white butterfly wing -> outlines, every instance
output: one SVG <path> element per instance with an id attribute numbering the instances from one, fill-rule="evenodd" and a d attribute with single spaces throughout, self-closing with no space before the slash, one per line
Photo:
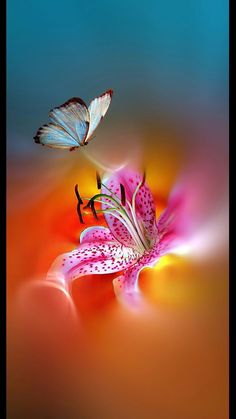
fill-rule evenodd
<path id="1" fill-rule="evenodd" d="M 89 112 L 86 105 L 81 98 L 72 98 L 66 102 L 62 105 L 51 110 L 49 114 L 50 121 L 55 124 L 59 125 L 77 142 L 77 146 L 82 145 L 87 135 L 89 128 L 89 123 L 90 117 Z"/>
<path id="2" fill-rule="evenodd" d="M 85 141 L 87 142 L 99 124 L 101 120 L 105 115 L 108 109 L 112 98 L 113 92 L 110 88 L 110 90 L 108 90 L 100 96 L 91 101 L 91 102 L 88 109 L 90 117 L 89 129 Z"/>
<path id="3" fill-rule="evenodd" d="M 52 124 L 54 123 L 50 123 L 42 126 L 37 132 L 35 137 L 34 138 L 36 143 L 41 143 L 39 144 L 45 145 L 52 148 L 71 149 L 72 149 L 79 146 L 78 142 L 62 127 L 60 125 Z"/>

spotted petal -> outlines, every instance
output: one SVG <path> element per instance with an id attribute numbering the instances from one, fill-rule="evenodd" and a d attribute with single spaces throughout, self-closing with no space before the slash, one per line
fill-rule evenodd
<path id="1" fill-rule="evenodd" d="M 83 243 L 93 242 L 98 241 L 96 242 L 106 241 L 110 241 L 110 242 L 114 241 L 114 237 L 113 236 L 108 228 L 101 226 L 94 226 L 96 227 L 91 227 L 87 228 L 81 233 L 80 237 L 80 241 L 81 245 Z"/>
<path id="2" fill-rule="evenodd" d="M 153 240 L 156 236 L 157 232 L 156 227 L 155 204 L 150 189 L 145 182 L 139 189 L 136 196 L 135 203 L 136 216 L 149 239 Z M 102 192 L 110 195 L 115 194 L 121 199 L 120 184 L 124 186 L 126 198 L 129 202 L 132 202 L 132 198 L 137 187 L 142 181 L 142 176 L 137 172 L 125 169 L 124 168 L 107 179 L 105 182 L 107 188 L 103 187 Z M 112 214 L 104 214 L 109 228 L 116 239 L 127 246 L 136 246 L 131 235 L 120 221 L 115 218 Z M 127 201 L 125 207 L 128 213 L 131 214 L 129 206 L 128 206 Z M 105 204 L 102 208 L 106 208 Z M 106 189 L 109 188 L 111 192 Z"/>
<path id="3" fill-rule="evenodd" d="M 160 242 L 159 249 L 161 256 L 167 253 L 172 252 L 184 243 L 189 233 L 189 217 L 187 209 L 188 203 L 186 194 L 180 186 L 176 186 L 169 198 L 168 205 L 166 209 L 162 213 L 157 223 L 159 242 Z"/>
<path id="4" fill-rule="evenodd" d="M 123 274 L 113 280 L 113 284 L 115 293 L 118 299 L 121 303 L 125 305 L 129 308 L 139 308 L 142 302 L 142 298 L 138 283 L 139 275 L 142 269 L 146 267 L 150 267 L 154 266 L 157 262 L 160 256 L 159 251 L 159 244 L 156 244 L 150 252 L 145 254 L 132 266 L 126 269 Z"/>
<path id="5" fill-rule="evenodd" d="M 70 252 L 63 254 L 56 259 L 48 273 L 47 279 L 50 280 L 62 283 L 66 289 L 68 288 L 73 280 L 82 276 L 93 274 L 105 274 L 119 272 L 133 265 L 137 261 L 139 254 L 131 249 L 121 245 L 118 241 L 100 241 L 92 242 L 90 241 L 82 243 L 78 248 Z"/>

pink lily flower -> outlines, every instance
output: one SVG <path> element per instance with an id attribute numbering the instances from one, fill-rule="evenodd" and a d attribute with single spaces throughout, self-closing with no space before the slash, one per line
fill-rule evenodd
<path id="1" fill-rule="evenodd" d="M 79 246 L 73 251 L 60 255 L 53 264 L 47 275 L 48 280 L 60 282 L 70 293 L 72 281 L 83 276 L 94 274 L 102 274 L 117 273 L 118 275 L 113 282 L 115 293 L 119 301 L 133 307 L 137 306 L 141 301 L 141 294 L 138 284 L 139 272 L 146 267 L 153 267 L 158 261 L 160 257 L 169 252 L 179 245 L 181 236 L 179 228 L 183 223 L 178 223 L 181 217 L 180 208 L 182 204 L 179 193 L 175 191 L 171 198 L 168 206 L 157 221 L 154 200 L 150 190 L 145 181 L 145 177 L 134 171 L 123 169 L 103 181 L 98 177 L 98 187 L 101 191 L 90 199 L 86 207 L 91 209 L 97 219 L 97 212 L 103 212 L 108 227 L 96 226 L 87 228 L 81 233 Z M 83 203 L 76 186 L 76 193 L 78 200 L 78 213 L 82 224 L 83 218 L 80 208 Z M 101 210 L 96 210 L 93 202 L 101 202 Z"/>

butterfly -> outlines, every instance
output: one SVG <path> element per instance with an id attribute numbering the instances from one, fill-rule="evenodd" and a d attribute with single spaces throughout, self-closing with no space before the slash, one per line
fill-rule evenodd
<path id="1" fill-rule="evenodd" d="M 87 144 L 92 139 L 92 135 L 107 111 L 111 102 L 113 91 L 109 89 L 101 95 L 92 100 L 88 107 L 82 99 L 75 97 L 70 99 L 60 106 L 53 109 L 49 112 L 49 116 L 50 122 L 40 127 L 34 137 L 35 142 L 53 148 L 68 149 L 71 151 L 79 147 Z"/>

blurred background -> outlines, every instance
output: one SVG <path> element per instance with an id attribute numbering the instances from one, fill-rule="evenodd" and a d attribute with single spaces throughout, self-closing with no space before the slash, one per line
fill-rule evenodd
<path id="1" fill-rule="evenodd" d="M 77 0 L 41 2 L 7 0 L 7 125 L 8 193 L 7 197 L 8 311 L 8 418 L 35 418 L 168 419 L 228 418 L 228 2 L 224 0 L 184 0 L 114 1 L 84 2 Z M 133 315 L 119 307 L 114 296 L 111 277 L 91 277 L 74 283 L 73 298 L 79 320 L 75 321 L 71 306 L 61 291 L 44 286 L 45 275 L 56 256 L 74 248 L 78 244 L 81 227 L 77 218 L 74 185 L 78 182 L 82 194 L 88 196 L 96 191 L 94 158 L 108 166 L 127 162 L 146 168 L 148 182 L 155 198 L 158 216 L 167 204 L 169 194 L 179 179 L 188 180 L 188 191 L 195 202 L 191 215 L 193 228 L 192 251 L 186 255 L 171 255 L 163 258 L 155 269 L 142 271 L 140 285 L 150 306 L 150 312 Z M 95 139 L 84 149 L 71 152 L 50 149 L 34 143 L 33 137 L 40 126 L 48 121 L 48 111 L 76 95 L 88 102 L 109 88 L 114 90 L 113 100 L 106 116 L 97 130 Z M 95 222 L 88 218 L 87 226 Z"/>

